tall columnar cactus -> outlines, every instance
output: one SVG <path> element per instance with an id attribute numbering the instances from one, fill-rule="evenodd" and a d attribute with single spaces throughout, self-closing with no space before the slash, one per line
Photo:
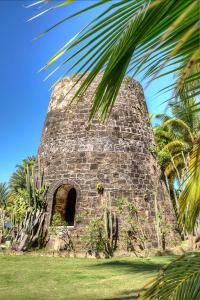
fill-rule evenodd
<path id="1" fill-rule="evenodd" d="M 31 167 L 27 166 L 26 171 L 26 188 L 28 196 L 29 206 L 34 208 L 38 208 L 43 206 L 45 201 L 46 191 L 47 193 L 47 188 L 44 183 L 44 173 L 40 174 L 36 177 L 34 173 L 34 167 Z"/>
<path id="2" fill-rule="evenodd" d="M 0 183 L 0 243 L 3 238 L 4 234 L 4 230 L 5 214 L 5 210 L 8 198 L 8 189 L 6 184 L 4 183 Z"/>
<path id="3" fill-rule="evenodd" d="M 104 222 L 105 236 L 105 249 L 106 255 L 110 257 L 114 255 L 113 254 L 117 247 L 118 233 L 118 219 L 115 212 L 112 212 L 112 208 L 110 194 L 106 200 L 104 210 L 103 218 Z"/>

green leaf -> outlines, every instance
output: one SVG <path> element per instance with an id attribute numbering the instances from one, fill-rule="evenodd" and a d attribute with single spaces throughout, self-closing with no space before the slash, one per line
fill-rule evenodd
<path id="1" fill-rule="evenodd" d="M 157 277 L 145 287 L 146 291 L 141 295 L 140 295 L 139 299 L 150 300 L 190 300 L 198 300 L 200 296 L 200 253 L 193 253 L 182 256 L 171 263 L 161 271 Z"/>

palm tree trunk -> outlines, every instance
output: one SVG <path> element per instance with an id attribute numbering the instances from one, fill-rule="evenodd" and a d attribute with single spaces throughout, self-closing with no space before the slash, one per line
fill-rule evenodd
<path id="1" fill-rule="evenodd" d="M 168 178 L 165 174 L 165 179 L 167 190 L 170 197 L 170 190 Z"/>
<path id="2" fill-rule="evenodd" d="M 180 184 L 181 180 L 181 177 L 177 167 L 176 166 L 173 158 L 171 155 L 171 161 L 175 170 L 176 171 L 179 182 Z"/>

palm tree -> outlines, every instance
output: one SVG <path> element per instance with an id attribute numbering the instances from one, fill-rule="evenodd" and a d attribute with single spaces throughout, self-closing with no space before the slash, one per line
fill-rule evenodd
<path id="1" fill-rule="evenodd" d="M 31 167 L 34 166 L 35 162 L 35 157 L 33 156 L 29 156 L 31 157 L 28 157 L 21 162 L 23 163 L 16 166 L 16 170 L 11 176 L 9 182 L 9 189 L 11 194 L 15 195 L 19 193 L 19 190 L 26 190 L 26 173 L 27 167 Z"/>
<path id="2" fill-rule="evenodd" d="M 156 140 L 157 145 L 155 151 L 162 172 L 162 176 L 173 204 L 175 211 L 178 217 L 178 195 L 176 187 L 177 186 L 177 182 L 181 183 L 181 176 L 184 169 L 184 162 L 183 157 L 185 148 L 183 140 L 179 136 L 179 139 L 175 138 L 173 131 L 169 130 L 169 128 L 164 125 L 165 121 L 161 123 L 154 128 L 154 132 Z M 169 118 L 171 117 L 163 116 Z"/>
<path id="3" fill-rule="evenodd" d="M 157 144 L 157 152 L 161 167 L 166 177 L 174 179 L 169 183 L 174 184 L 174 180 L 178 180 L 181 181 L 183 171 L 188 171 L 189 160 L 190 154 L 195 146 L 199 142 L 200 120 L 200 116 L 199 112 L 196 108 L 198 104 L 195 98 L 182 98 L 170 105 L 171 109 L 171 115 L 161 114 L 156 116 L 157 119 L 161 120 L 161 123 L 154 127 L 154 133 L 156 138 Z"/>
<path id="4" fill-rule="evenodd" d="M 179 182 L 179 191 L 182 191 L 179 201 L 180 213 L 179 219 L 182 224 L 185 223 L 186 229 L 192 231 L 199 213 L 199 205 L 198 205 L 200 197 L 198 179 L 199 179 L 198 153 L 197 153 L 200 142 L 200 116 L 196 99 L 192 98 L 182 98 L 177 100 L 171 107 L 173 117 L 165 115 L 159 115 L 158 117 L 162 119 L 161 125 L 155 127 L 154 130 L 158 146 L 158 156 L 167 184 L 169 190 L 174 192 L 170 194 L 177 204 L 177 194 L 174 190 L 174 181 Z M 188 221 L 185 215 L 186 210 L 190 217 Z M 190 205 L 191 209 L 187 210 Z M 197 216 L 195 219 L 193 215 Z"/>

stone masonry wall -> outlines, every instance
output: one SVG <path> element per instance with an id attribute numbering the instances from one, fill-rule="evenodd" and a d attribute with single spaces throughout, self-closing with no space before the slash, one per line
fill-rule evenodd
<path id="1" fill-rule="evenodd" d="M 71 78 L 63 78 L 55 85 L 50 102 L 38 153 L 38 158 L 41 166 L 44 170 L 46 183 L 49 187 L 48 198 L 49 217 L 51 215 L 53 199 L 56 191 L 62 184 L 68 184 L 77 190 L 76 215 L 86 210 L 90 212 L 82 224 L 75 224 L 75 230 L 79 230 L 97 214 L 101 197 L 96 190 L 96 183 L 103 183 L 105 192 L 110 194 L 113 207 L 118 197 L 126 197 L 136 205 L 145 219 L 145 233 L 148 237 L 147 246 L 152 247 L 157 246 L 157 235 L 155 223 L 155 196 L 159 208 L 166 223 L 176 225 L 172 206 L 165 189 L 160 180 L 160 172 L 156 162 L 151 153 L 151 148 L 155 145 L 142 88 L 138 82 L 127 77 L 123 81 L 116 103 L 107 122 L 101 125 L 96 117 L 89 125 L 88 120 L 91 107 L 92 95 L 100 79 L 98 76 L 84 95 L 80 97 L 78 103 L 68 106 L 75 91 L 68 92 L 74 82 Z M 167 245 L 170 246 L 176 243 L 176 232 L 172 228 L 167 231 Z"/>

